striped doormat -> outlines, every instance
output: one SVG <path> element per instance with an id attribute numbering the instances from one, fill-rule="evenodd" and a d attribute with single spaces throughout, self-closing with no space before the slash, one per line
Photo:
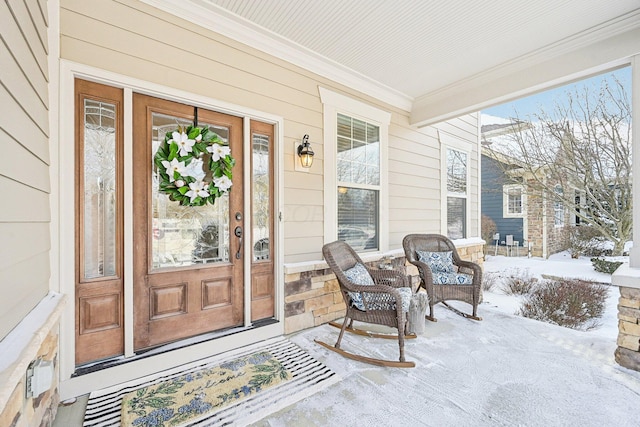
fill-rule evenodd
<path id="1" fill-rule="evenodd" d="M 287 372 L 287 378 L 276 385 L 246 394 L 238 392 L 237 399 L 216 409 L 210 408 L 200 416 L 178 425 L 183 426 L 241 426 L 260 420 L 268 415 L 305 398 L 339 381 L 340 377 L 324 365 L 316 360 L 298 346 L 284 338 L 280 337 L 200 361 L 187 367 L 179 367 L 91 393 L 88 400 L 83 427 L 121 426 L 123 398 L 129 398 L 138 390 L 155 390 L 164 383 L 178 382 L 184 378 L 190 378 L 194 375 L 234 364 L 256 354 L 269 353 L 278 361 Z M 169 412 L 166 408 L 158 407 L 156 413 Z M 169 422 L 154 425 L 176 425 Z"/>

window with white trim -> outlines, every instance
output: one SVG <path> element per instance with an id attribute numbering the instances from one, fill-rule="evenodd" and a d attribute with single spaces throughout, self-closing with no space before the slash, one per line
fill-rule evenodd
<path id="1" fill-rule="evenodd" d="M 468 154 L 462 151 L 450 148 L 446 148 L 446 174 L 447 196 L 447 234 L 449 238 L 454 239 L 465 238 L 467 235 L 467 213 L 468 179 Z"/>
<path id="2" fill-rule="evenodd" d="M 503 217 L 508 218 L 520 218 L 524 217 L 525 202 L 526 198 L 524 193 L 524 189 L 520 184 L 503 185 Z"/>
<path id="3" fill-rule="evenodd" d="M 379 205 L 380 183 L 380 126 L 343 114 L 337 113 L 337 151 L 336 155 L 337 185 L 337 213 L 338 239 L 346 242 L 356 250 L 379 249 Z"/>
<path id="4" fill-rule="evenodd" d="M 386 250 L 388 246 L 387 168 L 386 164 L 387 154 L 388 129 L 390 114 L 364 103 L 320 87 L 320 93 L 324 108 L 324 137 L 325 241 L 342 240 L 348 243 L 357 251 L 367 251 Z"/>

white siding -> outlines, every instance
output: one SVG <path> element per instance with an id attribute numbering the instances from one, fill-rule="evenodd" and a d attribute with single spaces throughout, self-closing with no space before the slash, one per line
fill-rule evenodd
<path id="1" fill-rule="evenodd" d="M 390 249 L 399 248 L 403 236 L 410 232 L 437 232 L 440 228 L 440 150 L 436 132 L 434 128 L 417 129 L 409 127 L 409 114 L 327 79 L 180 19 L 133 0 L 90 2 L 82 0 L 62 0 L 61 5 L 61 54 L 62 58 L 158 84 L 190 92 L 279 116 L 284 118 L 284 144 L 282 148 L 284 169 L 284 261 L 288 263 L 321 259 L 324 220 L 336 220 L 323 217 L 323 109 L 318 90 L 319 86 L 338 92 L 392 113 L 389 143 L 389 211 Z M 316 157 L 309 173 L 295 172 L 294 141 L 299 141 L 304 134 L 309 134 Z M 446 131 L 477 145 L 474 127 L 475 117 L 452 120 Z M 472 187 L 477 173 L 477 167 L 472 168 Z M 477 235 L 472 217 L 471 233 Z M 477 197 L 477 189 L 472 189 L 471 197 Z M 472 207 L 478 204 L 472 199 Z"/>
<path id="2" fill-rule="evenodd" d="M 0 25 L 4 42 L 0 44 L 0 107 L 0 152 L 4 153 L 0 166 L 0 243 L 0 293 L 5 297 L 0 300 L 0 340 L 7 335 L 48 292 L 50 271 L 49 260 L 50 239 L 49 234 L 50 211 L 49 206 L 50 183 L 49 178 L 49 148 L 47 48 L 47 28 L 42 7 L 46 9 L 46 2 L 14 0 L 0 3 Z"/>

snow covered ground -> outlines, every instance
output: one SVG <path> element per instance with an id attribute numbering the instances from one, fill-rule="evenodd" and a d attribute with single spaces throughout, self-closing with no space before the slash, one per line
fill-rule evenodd
<path id="1" fill-rule="evenodd" d="M 346 359 L 316 344 L 315 338 L 334 344 L 339 330 L 325 325 L 292 335 L 290 339 L 341 376 L 342 381 L 255 424 L 261 426 L 418 426 L 640 426 L 640 373 L 619 366 L 614 362 L 617 334 L 617 288 L 611 288 L 602 327 L 588 331 L 578 331 L 514 315 L 518 307 L 517 298 L 494 292 L 486 292 L 478 311 L 483 320 L 479 322 L 461 318 L 440 304 L 435 307 L 436 322 L 427 322 L 425 333 L 405 344 L 407 359 L 417 362 L 414 369 L 382 368 Z M 502 271 L 514 268 L 527 269 L 533 275 L 548 274 L 610 283 L 610 276 L 593 271 L 588 259 L 573 260 L 564 252 L 548 260 L 520 258 L 489 257 L 485 263 L 485 271 Z M 346 334 L 342 349 L 379 358 L 398 359 L 397 341 L 376 339 Z"/>

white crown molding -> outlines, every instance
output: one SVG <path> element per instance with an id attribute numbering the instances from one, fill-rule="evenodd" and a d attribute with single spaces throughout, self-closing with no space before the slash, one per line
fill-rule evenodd
<path id="1" fill-rule="evenodd" d="M 378 82 L 280 36 L 226 10 L 203 0 L 140 0 L 144 3 L 189 21 L 206 29 L 220 34 L 269 54 L 368 95 L 405 111 L 410 111 L 413 103 L 413 98 Z"/>

